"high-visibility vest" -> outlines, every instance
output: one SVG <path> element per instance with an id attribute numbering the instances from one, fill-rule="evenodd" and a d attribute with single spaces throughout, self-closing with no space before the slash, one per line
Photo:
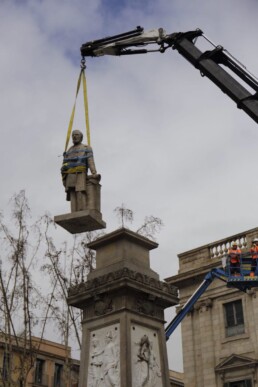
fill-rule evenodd
<path id="1" fill-rule="evenodd" d="M 240 249 L 233 250 L 235 249 L 229 249 L 228 251 L 228 255 L 230 258 L 230 262 L 233 263 L 238 263 L 240 261 L 240 257 L 241 251 Z"/>
<path id="2" fill-rule="evenodd" d="M 251 255 L 253 260 L 254 259 L 258 259 L 258 246 L 255 245 L 255 246 L 250 249 Z"/>

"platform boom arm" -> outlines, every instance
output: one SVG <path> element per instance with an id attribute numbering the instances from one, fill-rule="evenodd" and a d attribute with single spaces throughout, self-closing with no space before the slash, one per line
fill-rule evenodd
<path id="1" fill-rule="evenodd" d="M 166 328 L 165 330 L 166 336 L 166 340 L 168 340 L 170 336 L 188 313 L 189 313 L 192 308 L 197 301 L 210 285 L 213 282 L 214 278 L 218 278 L 225 282 L 227 282 L 227 276 L 226 276 L 224 271 L 220 269 L 216 268 L 216 269 L 211 270 L 205 277 L 202 283 L 201 284 L 194 293 L 188 300 L 186 303 L 175 317 L 169 324 Z"/>

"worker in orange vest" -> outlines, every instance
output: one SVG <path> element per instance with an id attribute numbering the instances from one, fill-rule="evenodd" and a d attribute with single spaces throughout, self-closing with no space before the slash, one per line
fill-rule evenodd
<path id="1" fill-rule="evenodd" d="M 255 276 L 256 269 L 257 265 L 258 253 L 258 238 L 254 238 L 252 242 L 252 246 L 250 250 L 251 255 L 252 259 L 251 269 L 250 276 Z"/>
<path id="2" fill-rule="evenodd" d="M 240 275 L 240 260 L 241 250 L 238 246 L 236 242 L 232 242 L 231 245 L 231 249 L 228 250 L 228 255 L 230 263 L 230 270 L 231 274 L 236 275 Z"/>

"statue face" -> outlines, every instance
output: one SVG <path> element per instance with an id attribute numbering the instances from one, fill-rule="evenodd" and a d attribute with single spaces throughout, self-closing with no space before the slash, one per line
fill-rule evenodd
<path id="1" fill-rule="evenodd" d="M 76 130 L 72 132 L 72 138 L 74 145 L 80 144 L 82 141 L 83 136 L 81 132 L 78 130 Z"/>

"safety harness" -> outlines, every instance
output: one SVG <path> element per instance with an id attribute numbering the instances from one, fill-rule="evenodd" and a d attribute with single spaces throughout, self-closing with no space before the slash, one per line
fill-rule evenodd
<path id="1" fill-rule="evenodd" d="M 64 174 L 74 173 L 87 171 L 88 167 L 88 159 L 94 156 L 91 149 L 80 149 L 78 150 L 73 150 L 66 152 L 65 151 L 63 155 L 64 157 L 63 164 L 61 169 L 61 173 Z M 75 153 L 84 153 L 81 156 L 69 157 L 70 154 L 74 154 Z"/>

